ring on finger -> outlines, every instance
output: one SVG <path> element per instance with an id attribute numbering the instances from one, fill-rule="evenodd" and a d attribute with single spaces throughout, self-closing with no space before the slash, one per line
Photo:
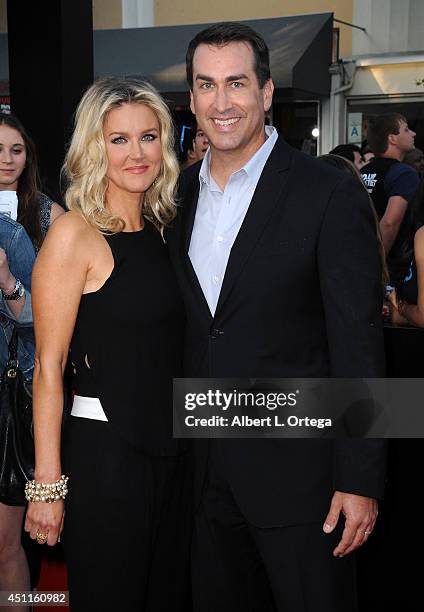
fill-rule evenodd
<path id="1" fill-rule="evenodd" d="M 47 542 L 48 536 L 48 532 L 44 532 L 44 533 L 37 530 L 36 536 L 36 540 L 38 544 L 44 544 Z"/>
<path id="2" fill-rule="evenodd" d="M 369 530 L 365 530 L 364 533 L 365 535 L 369 535 L 373 532 Z"/>

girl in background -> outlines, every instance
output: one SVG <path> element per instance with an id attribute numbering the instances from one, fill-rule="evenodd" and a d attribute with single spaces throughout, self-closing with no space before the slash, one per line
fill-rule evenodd
<path id="1" fill-rule="evenodd" d="M 20 325 L 19 336 L 18 356 L 21 368 L 27 380 L 31 380 L 34 366 L 34 334 L 32 324 L 31 299 L 31 275 L 35 254 L 40 248 L 51 222 L 65 211 L 57 204 L 40 192 L 36 154 L 34 144 L 24 128 L 17 118 L 11 115 L 0 113 L 0 191 L 15 191 L 18 199 L 18 223 L 1 214 L 0 276 L 0 376 L 7 360 L 8 344 L 15 324 Z M 21 591 L 30 589 L 29 571 L 25 554 L 21 544 L 21 530 L 25 507 L 12 506 L 0 500 L 0 590 Z"/>

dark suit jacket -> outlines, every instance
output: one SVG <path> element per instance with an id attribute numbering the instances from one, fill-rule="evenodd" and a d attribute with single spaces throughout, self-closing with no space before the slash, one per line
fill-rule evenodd
<path id="1" fill-rule="evenodd" d="M 168 242 L 188 312 L 185 363 L 185 376 L 193 377 L 372 377 L 385 375 L 381 314 L 382 288 L 375 225 L 366 193 L 356 181 L 335 169 L 291 148 L 280 136 L 265 166 L 243 223 L 231 251 L 215 315 L 211 315 L 188 256 L 188 252 L 199 192 L 199 163 L 188 169 L 182 176 L 179 193 L 181 206 L 177 219 L 168 234 Z M 380 440 L 286 440 L 219 440 L 233 494 L 247 519 L 258 526 L 285 525 L 324 519 L 334 489 L 378 498 L 382 496 L 385 470 L 385 443 Z M 198 493 L 204 480 L 208 443 L 198 441 Z"/>

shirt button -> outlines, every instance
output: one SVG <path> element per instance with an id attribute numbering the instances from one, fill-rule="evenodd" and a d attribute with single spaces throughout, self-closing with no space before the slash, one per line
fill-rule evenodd
<path id="1" fill-rule="evenodd" d="M 217 284 L 218 283 L 220 279 L 219 280 L 219 276 L 215 275 L 213 277 L 213 282 Z"/>
<path id="2" fill-rule="evenodd" d="M 217 241 L 219 242 L 223 242 L 224 238 L 223 240 L 223 236 L 219 235 L 218 237 L 217 235 Z"/>
<path id="3" fill-rule="evenodd" d="M 215 339 L 224 334 L 224 331 L 220 329 L 216 328 L 213 328 L 211 332 L 211 337 Z"/>

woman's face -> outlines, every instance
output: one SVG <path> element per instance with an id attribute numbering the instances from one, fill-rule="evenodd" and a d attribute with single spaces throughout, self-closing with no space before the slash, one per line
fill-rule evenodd
<path id="1" fill-rule="evenodd" d="M 109 194 L 123 192 L 135 194 L 142 194 L 149 188 L 160 172 L 162 159 L 162 150 L 158 120 L 154 112 L 145 104 L 125 104 L 110 111 L 105 121 L 103 131 L 106 147 L 108 162 L 107 176 L 109 180 Z"/>
<path id="2" fill-rule="evenodd" d="M 0 125 L 0 190 L 7 190 L 16 191 L 19 179 L 25 167 L 26 159 L 26 149 L 24 141 L 18 130 L 6 125 Z"/>

